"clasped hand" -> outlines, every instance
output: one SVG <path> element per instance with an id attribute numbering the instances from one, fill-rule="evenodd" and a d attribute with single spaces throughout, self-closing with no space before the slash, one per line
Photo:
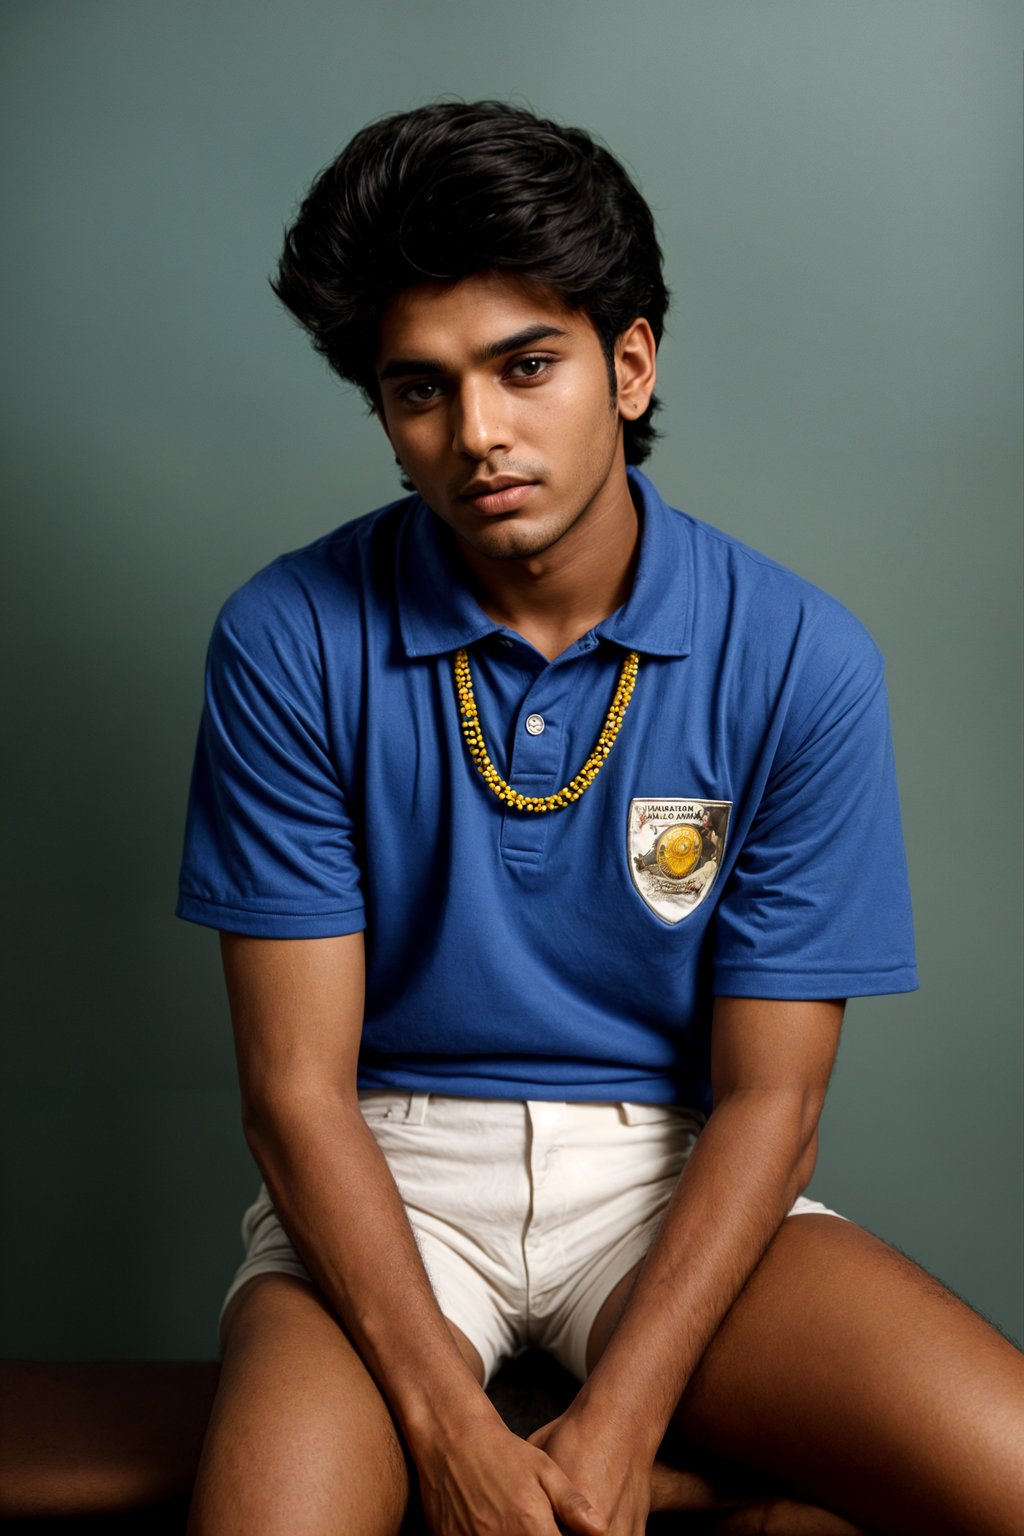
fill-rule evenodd
<path id="1" fill-rule="evenodd" d="M 434 1536 L 556 1536 L 559 1531 L 578 1536 L 643 1536 L 650 1500 L 650 1466 L 636 1466 L 627 1456 L 611 1454 L 606 1447 L 592 1443 L 570 1410 L 524 1441 L 509 1431 L 495 1415 L 494 1422 L 476 1423 L 455 1449 L 425 1458 L 419 1469 L 422 1498 L 428 1526 Z"/>
<path id="2" fill-rule="evenodd" d="M 651 1499 L 652 1462 L 632 1447 L 613 1443 L 606 1433 L 596 1432 L 585 1423 L 573 1406 L 566 1412 L 531 1435 L 529 1443 L 543 1450 L 577 1488 L 583 1490 L 603 1517 L 602 1536 L 644 1536 Z"/>

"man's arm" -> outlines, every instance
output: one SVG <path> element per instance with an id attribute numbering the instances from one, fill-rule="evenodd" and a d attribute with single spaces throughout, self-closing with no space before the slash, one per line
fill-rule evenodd
<path id="1" fill-rule="evenodd" d="M 716 1003 L 712 1039 L 713 1111 L 684 1170 L 660 1228 L 602 1356 L 567 1415 L 537 1439 L 612 1517 L 609 1533 L 642 1531 L 636 1506 L 649 1484 L 650 1468 L 671 1417 L 703 1353 L 814 1169 L 819 1117 L 837 1047 L 843 1012 L 842 1002 L 791 1002 L 722 998 Z"/>
<path id="2" fill-rule="evenodd" d="M 359 1110 L 355 1070 L 363 1021 L 364 961 L 361 934 L 328 939 L 271 940 L 224 934 L 222 949 L 235 1035 L 246 1137 L 287 1233 L 385 1394 L 421 1475 L 425 1503 L 433 1530 L 459 1536 L 482 1532 L 556 1531 L 556 1518 L 573 1531 L 595 1536 L 604 1526 L 550 1458 L 508 1432 L 462 1357 L 436 1302 L 392 1175 Z"/>

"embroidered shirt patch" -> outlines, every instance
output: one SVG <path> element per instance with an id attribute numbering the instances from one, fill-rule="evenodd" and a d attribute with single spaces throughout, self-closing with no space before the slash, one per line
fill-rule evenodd
<path id="1" fill-rule="evenodd" d="M 724 853 L 732 802 L 701 799 L 632 800 L 629 807 L 627 849 L 630 872 L 635 889 L 650 909 L 672 926 L 691 915 L 706 899 L 715 883 Z"/>

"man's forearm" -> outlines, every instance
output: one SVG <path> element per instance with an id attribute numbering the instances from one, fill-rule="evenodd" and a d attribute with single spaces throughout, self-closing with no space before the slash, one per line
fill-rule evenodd
<path id="1" fill-rule="evenodd" d="M 466 1418 L 493 1412 L 454 1341 L 433 1294 L 392 1175 L 355 1102 L 339 1095 L 279 1101 L 247 1117 L 246 1134 L 285 1228 L 319 1288 L 337 1312 L 389 1402 L 415 1457 L 419 1446 L 451 1435 Z"/>
<path id="2" fill-rule="evenodd" d="M 225 933 L 222 946 L 238 1054 L 246 1136 L 289 1236 L 388 1401 L 417 1469 L 429 1528 L 463 1536 L 485 1532 L 555 1532 L 556 1522 L 581 1536 L 596 1536 L 603 1524 L 565 1473 L 544 1453 L 508 1431 L 464 1360 L 434 1296 L 390 1169 L 362 1116 L 354 1086 L 363 1020 L 363 946 L 360 934 L 317 940 L 265 940 Z"/>
<path id="3" fill-rule="evenodd" d="M 690 1158 L 604 1354 L 579 1395 L 574 1410 L 592 1422 L 596 1431 L 625 1436 L 636 1448 L 653 1456 L 694 1369 L 812 1171 L 818 1106 L 798 1094 L 757 1089 L 727 1095 L 714 1110 Z"/>
<path id="4" fill-rule="evenodd" d="M 433 1294 L 393 1177 L 353 1098 L 306 1096 L 247 1119 L 247 1135 L 285 1226 L 325 1297 L 334 1307 L 390 1405 L 418 1470 L 425 1514 L 429 1528 L 466 1536 L 482 1531 L 509 1532 L 571 1530 L 579 1536 L 597 1536 L 605 1524 L 552 1459 L 507 1430 L 460 1353 Z"/>

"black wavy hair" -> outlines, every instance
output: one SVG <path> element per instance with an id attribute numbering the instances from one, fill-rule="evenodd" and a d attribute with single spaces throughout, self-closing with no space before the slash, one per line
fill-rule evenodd
<path id="1" fill-rule="evenodd" d="M 429 279 L 449 283 L 486 270 L 512 273 L 553 290 L 570 310 L 586 313 L 596 330 L 607 362 L 612 396 L 616 387 L 613 358 L 615 340 L 637 317 L 645 317 L 660 342 L 669 297 L 652 213 L 623 166 L 590 135 L 501 102 L 437 103 L 380 119 L 361 130 L 314 181 L 287 233 L 272 290 L 310 335 L 315 348 L 339 376 L 358 385 L 372 405 L 380 403 L 374 366 L 379 317 L 394 294 Z M 651 419 L 659 404 L 654 397 L 642 417 L 624 424 L 626 463 L 639 464 L 648 456 L 656 433 Z"/>

